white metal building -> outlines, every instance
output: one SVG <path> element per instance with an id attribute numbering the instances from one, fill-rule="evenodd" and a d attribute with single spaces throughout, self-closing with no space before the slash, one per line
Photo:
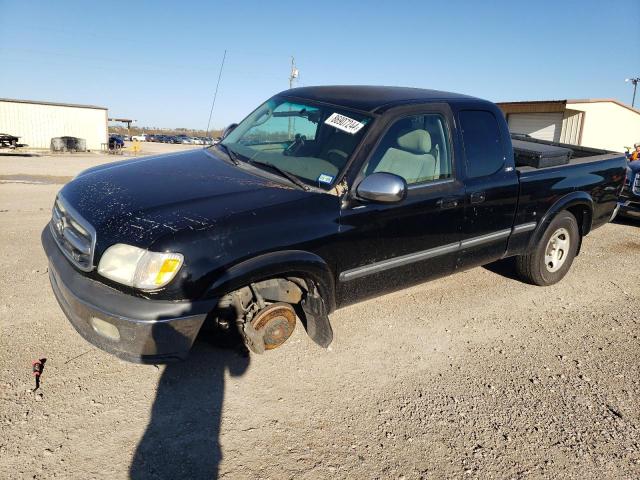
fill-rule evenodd
<path id="1" fill-rule="evenodd" d="M 88 105 L 81 105 L 0 98 L 0 132 L 20 137 L 19 142 L 27 145 L 32 148 L 49 148 L 53 137 L 71 136 L 85 139 L 87 150 L 99 150 L 107 140 L 108 133 L 107 126 L 107 108 Z"/>
<path id="2" fill-rule="evenodd" d="M 534 138 L 622 152 L 625 147 L 632 147 L 634 143 L 640 142 L 640 110 L 634 108 L 612 99 L 588 99 L 584 100 L 563 100 L 508 102 L 497 103 L 505 114 L 511 132 L 531 135 Z"/>

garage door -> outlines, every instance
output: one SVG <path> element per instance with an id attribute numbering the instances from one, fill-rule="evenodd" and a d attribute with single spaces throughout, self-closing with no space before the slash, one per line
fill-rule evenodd
<path id="1" fill-rule="evenodd" d="M 508 120 L 509 130 L 513 133 L 527 134 L 538 139 L 553 141 L 559 141 L 561 133 L 563 113 L 520 113 L 518 114 L 508 114 Z"/>

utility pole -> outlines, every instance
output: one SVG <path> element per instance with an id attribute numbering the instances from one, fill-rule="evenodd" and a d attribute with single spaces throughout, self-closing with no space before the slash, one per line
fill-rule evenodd
<path id="1" fill-rule="evenodd" d="M 295 59 L 292 55 L 291 60 L 291 69 L 289 79 L 289 89 L 293 88 L 293 84 L 294 80 L 298 78 L 299 74 L 299 70 L 297 68 L 295 64 Z"/>
<path id="2" fill-rule="evenodd" d="M 296 66 L 295 59 L 292 55 L 291 60 L 291 68 L 289 78 L 289 89 L 293 88 L 293 82 L 297 79 L 299 75 L 299 71 Z M 294 124 L 290 115 L 288 118 L 288 139 L 291 140 L 293 139 L 293 130 Z M 288 109 L 291 110 L 291 108 Z"/>
<path id="3" fill-rule="evenodd" d="M 633 84 L 634 90 L 633 89 L 632 108 L 633 108 L 635 103 L 636 91 L 638 82 L 640 82 L 640 77 L 635 77 L 637 78 L 629 78 L 625 79 L 625 82 L 629 82 Z"/>

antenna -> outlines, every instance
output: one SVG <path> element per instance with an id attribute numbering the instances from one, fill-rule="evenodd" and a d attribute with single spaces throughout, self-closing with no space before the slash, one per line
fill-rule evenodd
<path id="1" fill-rule="evenodd" d="M 216 86 L 211 107 L 210 113 L 207 125 L 205 137 L 209 138 L 208 137 L 211 119 L 217 96 L 219 86 L 224 65 L 226 57 L 227 50 L 225 48 L 220 68 Z"/>

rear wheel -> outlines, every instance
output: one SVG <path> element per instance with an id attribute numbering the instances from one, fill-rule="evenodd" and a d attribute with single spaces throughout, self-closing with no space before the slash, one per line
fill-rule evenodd
<path id="1" fill-rule="evenodd" d="M 549 225 L 532 253 L 517 257 L 516 264 L 518 273 L 523 280 L 536 285 L 545 286 L 555 284 L 565 276 L 571 266 L 579 245 L 580 233 L 576 219 L 570 212 L 564 211 L 556 216 Z"/>

